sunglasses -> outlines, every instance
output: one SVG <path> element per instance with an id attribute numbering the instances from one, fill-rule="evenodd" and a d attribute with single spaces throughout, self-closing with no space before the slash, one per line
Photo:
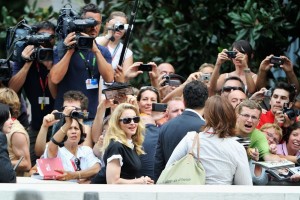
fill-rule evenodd
<path id="1" fill-rule="evenodd" d="M 142 90 L 148 90 L 158 93 L 158 91 L 155 87 L 151 86 L 143 86 L 140 88 L 140 92 Z"/>
<path id="2" fill-rule="evenodd" d="M 76 171 L 81 171 L 80 163 L 80 159 L 76 158 L 75 159 L 74 161 L 76 166 Z"/>
<path id="3" fill-rule="evenodd" d="M 233 90 L 239 90 L 243 92 L 244 92 L 244 89 L 241 87 L 237 87 L 227 86 L 222 88 L 222 92 L 231 92 Z"/>
<path id="4" fill-rule="evenodd" d="M 80 107 L 70 106 L 71 107 L 75 107 L 73 108 L 77 111 L 81 111 L 81 108 Z M 63 110 L 68 106 L 63 106 L 62 105 L 61 110 Z"/>
<path id="5" fill-rule="evenodd" d="M 128 118 L 130 117 L 126 118 L 119 119 L 119 121 L 122 121 L 124 125 L 125 124 L 130 124 L 133 120 L 134 123 L 138 123 L 140 121 L 140 117 L 136 116 L 137 117 Z"/>

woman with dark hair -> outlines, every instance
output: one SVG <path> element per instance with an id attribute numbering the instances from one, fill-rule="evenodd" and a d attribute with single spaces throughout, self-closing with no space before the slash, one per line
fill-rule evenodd
<path id="1" fill-rule="evenodd" d="M 279 156 L 287 159 L 298 164 L 300 164 L 299 161 L 300 161 L 300 122 L 296 122 L 291 126 L 290 126 L 288 130 L 288 134 L 283 137 L 283 143 L 277 145 L 277 153 Z"/>
<path id="2" fill-rule="evenodd" d="M 152 104 L 154 103 L 158 103 L 160 102 L 160 98 L 158 90 L 155 87 L 151 86 L 145 86 L 141 87 L 137 96 L 137 100 L 139 108 L 141 115 L 151 115 L 152 113 Z"/>
<path id="3" fill-rule="evenodd" d="M 223 85 L 226 78 L 234 76 L 239 77 L 243 82 L 245 86 L 246 91 L 252 94 L 256 92 L 256 85 L 257 75 L 251 71 L 250 61 L 253 55 L 253 50 L 249 42 L 245 40 L 235 41 L 232 45 L 232 51 L 226 50 L 228 49 L 223 49 L 219 54 L 215 66 L 214 71 L 211 78 L 210 85 L 212 92 L 220 91 Z M 235 70 L 229 73 L 220 74 L 220 71 L 222 64 L 227 61 L 232 61 L 235 67 Z"/>
<path id="4" fill-rule="evenodd" d="M 83 143 L 85 138 L 84 127 L 77 119 L 69 117 L 74 110 L 74 107 L 65 107 L 63 113 L 65 117 L 62 124 L 53 136 L 49 142 L 44 153 L 44 158 L 48 158 L 61 157 L 64 171 L 58 171 L 63 174 L 56 179 L 61 180 L 88 179 L 98 173 L 100 169 L 100 160 L 95 157 L 91 148 L 87 146 L 79 145 Z"/>
<path id="5" fill-rule="evenodd" d="M 16 183 L 16 174 L 13 168 L 11 161 L 10 161 L 7 149 L 7 139 L 5 134 L 7 134 L 10 132 L 13 122 L 11 118 L 11 116 L 9 106 L 4 104 L 0 103 L 0 167 L 0 183 Z"/>
<path id="6" fill-rule="evenodd" d="M 221 184 L 226 185 L 252 185 L 252 181 L 247 156 L 244 147 L 233 138 L 235 134 L 236 116 L 233 108 L 229 101 L 225 98 L 217 95 L 218 96 L 213 96 L 208 99 L 205 104 L 204 117 L 206 121 L 203 131 L 199 133 L 200 153 L 200 160 L 206 172 L 206 184 L 213 185 Z M 186 136 L 181 141 L 174 150 L 166 166 L 168 167 L 178 160 L 185 156 L 191 148 L 195 134 L 199 134 L 195 132 L 188 132 Z M 193 149 L 195 157 L 197 154 L 197 149 L 196 147 Z"/>

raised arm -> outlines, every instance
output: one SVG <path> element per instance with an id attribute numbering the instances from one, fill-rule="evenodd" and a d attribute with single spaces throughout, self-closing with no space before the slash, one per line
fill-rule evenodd
<path id="1" fill-rule="evenodd" d="M 72 56 L 75 50 L 74 48 L 70 48 L 72 49 L 68 49 L 61 60 L 60 60 L 54 65 L 50 71 L 50 73 L 51 81 L 55 84 L 56 84 L 60 83 L 66 74 L 68 70 L 69 64 Z M 72 32 L 68 34 L 64 41 L 64 45 L 68 47 L 69 47 L 75 44 L 76 43 L 75 38 L 76 37 L 75 32 Z"/>
<path id="2" fill-rule="evenodd" d="M 14 75 L 13 75 L 8 84 L 9 88 L 13 89 L 17 94 L 24 84 L 28 73 L 33 62 L 31 61 L 27 61 L 29 62 L 25 62 L 22 68 L 18 70 L 19 71 L 15 73 L 16 70 L 19 66 L 17 66 L 21 63 L 14 63 L 13 70 Z M 26 59 L 29 59 L 31 54 L 32 54 L 34 47 L 33 45 L 27 45 L 22 52 L 22 57 Z"/>

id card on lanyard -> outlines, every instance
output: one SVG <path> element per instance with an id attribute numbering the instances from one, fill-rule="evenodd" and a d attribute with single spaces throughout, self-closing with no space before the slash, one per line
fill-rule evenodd
<path id="1" fill-rule="evenodd" d="M 42 97 L 38 97 L 38 104 L 42 105 L 41 106 L 41 110 L 43 110 L 45 105 L 49 105 L 50 103 L 50 98 L 45 96 L 46 86 L 47 88 L 48 82 L 48 74 L 46 77 L 44 82 L 41 76 L 40 69 L 40 67 L 38 63 L 36 63 L 37 70 L 39 75 L 39 81 L 42 91 L 43 95 Z"/>
<path id="2" fill-rule="evenodd" d="M 86 89 L 97 89 L 98 87 L 98 79 L 95 79 L 94 76 L 94 68 L 96 65 L 96 58 L 97 57 L 93 56 L 93 59 L 91 67 L 90 68 L 89 60 L 86 60 L 86 59 L 82 53 L 83 52 L 79 52 L 80 57 L 81 57 L 85 64 L 86 69 L 88 72 L 89 77 L 90 78 L 86 79 L 85 83 L 86 85 Z"/>

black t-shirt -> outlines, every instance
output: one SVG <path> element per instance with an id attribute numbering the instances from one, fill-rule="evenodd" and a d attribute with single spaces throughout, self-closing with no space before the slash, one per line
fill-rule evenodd
<path id="1" fill-rule="evenodd" d="M 38 66 L 36 61 L 34 61 L 28 72 L 23 88 L 25 91 L 26 96 L 28 99 L 31 105 L 31 111 L 32 117 L 31 124 L 31 128 L 35 130 L 39 130 L 41 125 L 42 125 L 43 117 L 48 114 L 52 112 L 54 107 L 54 100 L 51 95 L 48 85 L 48 75 L 49 71 L 44 65 L 40 63 L 39 62 Z M 39 97 L 43 97 L 44 95 L 49 98 L 49 104 L 45 104 L 43 109 L 41 109 L 41 104 L 39 104 Z M 16 63 L 18 62 L 14 63 L 13 71 L 13 75 L 14 75 L 20 71 L 23 65 L 23 63 Z M 44 92 L 43 90 L 44 87 Z"/>
<path id="2" fill-rule="evenodd" d="M 118 159 L 120 157 L 122 158 L 122 162 L 120 178 L 127 179 L 132 179 L 139 178 L 140 176 L 139 172 L 141 168 L 141 162 L 139 157 L 134 147 L 133 150 L 120 142 L 111 140 L 109 145 L 106 149 L 103 158 L 105 165 L 96 176 L 92 179 L 91 183 L 96 184 L 106 184 L 106 172 L 107 160 L 111 161 L 112 158 Z"/>
<path id="3" fill-rule="evenodd" d="M 7 149 L 7 139 L 5 134 L 3 134 L 0 130 L 0 183 L 16 183 L 16 174 L 10 161 Z"/>

